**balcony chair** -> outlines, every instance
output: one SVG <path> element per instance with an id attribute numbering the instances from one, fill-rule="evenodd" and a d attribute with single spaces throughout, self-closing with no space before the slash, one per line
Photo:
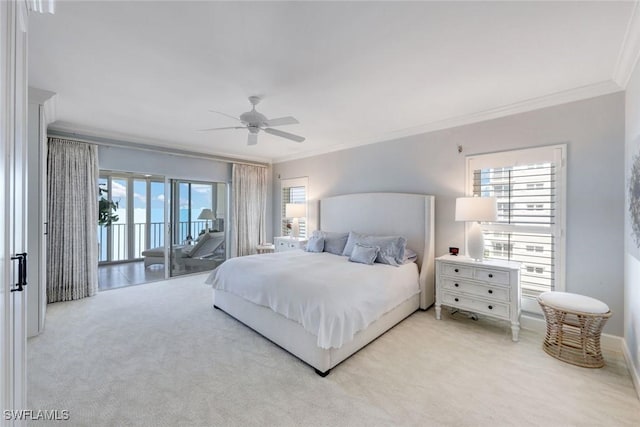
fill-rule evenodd
<path id="1" fill-rule="evenodd" d="M 219 259 L 221 254 L 223 261 L 224 257 L 224 241 L 225 239 L 224 232 L 209 232 L 200 236 L 194 245 L 182 245 L 174 246 L 173 260 L 176 267 L 180 269 L 185 267 L 200 266 L 204 267 L 208 264 L 213 264 L 213 258 Z M 163 246 L 146 250 L 142 252 L 145 268 L 151 265 L 158 264 L 164 264 L 164 254 L 165 248 Z"/>

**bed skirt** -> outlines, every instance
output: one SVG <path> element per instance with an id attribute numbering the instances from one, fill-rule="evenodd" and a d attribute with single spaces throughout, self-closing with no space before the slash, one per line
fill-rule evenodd
<path id="1" fill-rule="evenodd" d="M 317 346 L 317 337 L 307 331 L 298 323 L 288 319 L 266 307 L 255 304 L 233 294 L 216 289 L 213 293 L 214 306 L 225 312 L 316 369 L 320 373 L 326 373 L 338 364 L 371 342 L 417 310 L 420 304 L 420 293 L 410 298 L 372 323 L 365 329 L 356 333 L 353 340 L 345 344 L 340 348 L 323 349 Z"/>

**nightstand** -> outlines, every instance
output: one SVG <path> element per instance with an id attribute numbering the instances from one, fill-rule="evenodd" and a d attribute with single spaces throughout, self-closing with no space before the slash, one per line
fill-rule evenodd
<path id="1" fill-rule="evenodd" d="M 470 258 L 459 256 L 446 255 L 436 259 L 436 319 L 441 320 L 441 305 L 452 307 L 508 321 L 511 323 L 512 340 L 517 342 L 520 328 L 521 299 L 520 278 L 520 263 L 507 261 L 489 260 L 477 262 Z"/>
<path id="2" fill-rule="evenodd" d="M 298 249 L 304 249 L 307 243 L 308 239 L 304 238 L 296 238 L 288 236 L 284 236 L 282 237 L 275 237 L 274 239 L 275 251 L 278 252 L 293 250 Z"/>
<path id="3" fill-rule="evenodd" d="M 268 243 L 261 243 L 263 244 L 258 244 L 256 248 L 258 254 L 272 253 L 276 250 L 274 244 Z"/>

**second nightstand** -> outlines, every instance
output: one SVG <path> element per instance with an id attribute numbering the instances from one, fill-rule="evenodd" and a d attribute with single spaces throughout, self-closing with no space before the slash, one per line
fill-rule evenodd
<path id="1" fill-rule="evenodd" d="M 445 255 L 436 259 L 436 319 L 441 319 L 441 305 L 444 305 L 505 320 L 510 321 L 513 341 L 517 341 L 520 327 L 521 298 L 520 281 L 520 264 L 516 262 L 502 261 L 492 261 L 477 262 L 469 258 L 458 256 Z"/>
<path id="2" fill-rule="evenodd" d="M 293 250 L 298 249 L 304 249 L 308 240 L 309 239 L 303 238 L 296 238 L 288 236 L 284 236 L 282 237 L 275 237 L 274 239 L 275 251 L 278 252 Z"/>

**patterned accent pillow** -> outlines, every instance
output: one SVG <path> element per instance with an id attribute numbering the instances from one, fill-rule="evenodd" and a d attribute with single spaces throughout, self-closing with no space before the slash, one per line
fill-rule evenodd
<path id="1" fill-rule="evenodd" d="M 349 257 L 349 261 L 353 262 L 366 264 L 369 265 L 373 265 L 379 252 L 379 247 L 375 246 L 371 246 L 358 243 L 355 244 L 350 256 Z"/>
<path id="2" fill-rule="evenodd" d="M 416 262 L 417 260 L 417 255 L 414 251 L 409 248 L 405 248 L 405 251 L 403 260 L 403 264 L 407 264 L 409 263 Z"/>

